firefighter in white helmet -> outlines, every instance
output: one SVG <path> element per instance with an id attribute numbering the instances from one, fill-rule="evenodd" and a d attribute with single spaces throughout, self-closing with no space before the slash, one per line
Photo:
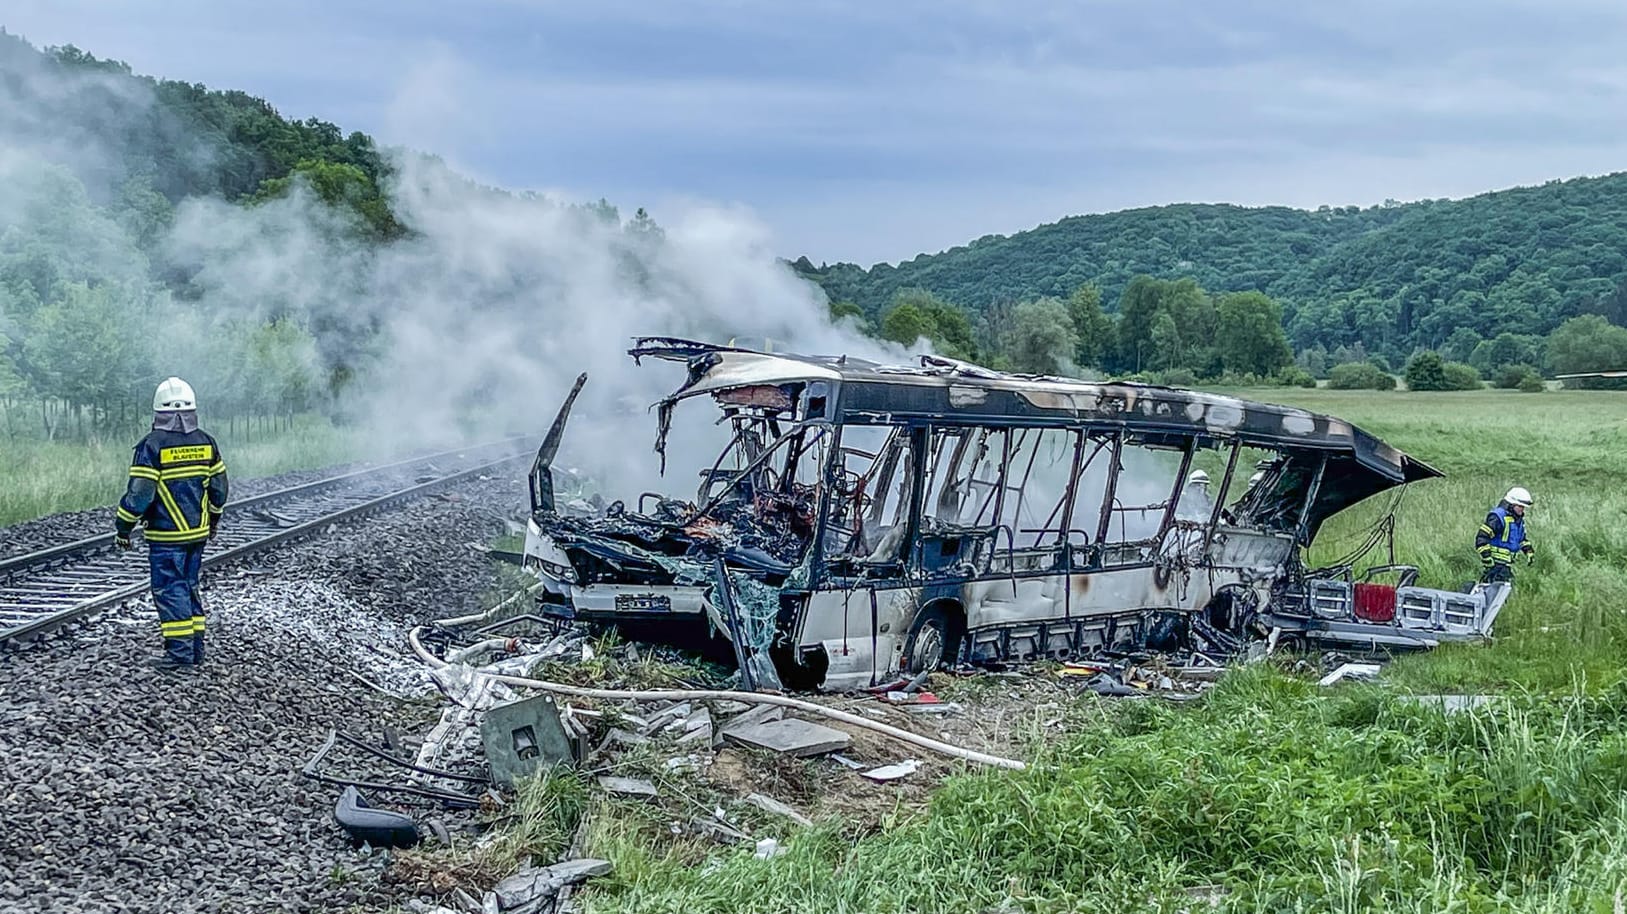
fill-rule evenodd
<path id="1" fill-rule="evenodd" d="M 132 548 L 131 534 L 138 523 L 145 526 L 154 602 L 158 610 L 166 652 L 154 664 L 165 670 L 192 669 L 203 662 L 205 619 L 198 588 L 204 544 L 218 533 L 229 490 L 225 463 L 216 439 L 198 427 L 194 391 L 185 381 L 172 376 L 159 384 L 153 400 L 154 418 L 151 431 L 135 446 L 126 492 L 116 511 L 115 542 L 122 549 Z"/>
<path id="2" fill-rule="evenodd" d="M 1214 505 L 1210 490 L 1210 478 L 1206 471 L 1198 469 L 1189 473 L 1177 507 L 1177 518 L 1182 520 L 1201 521 L 1208 520 L 1212 513 Z"/>
<path id="3" fill-rule="evenodd" d="M 1534 554 L 1534 547 L 1525 530 L 1525 514 L 1533 503 L 1532 496 L 1525 488 L 1516 486 L 1509 489 L 1500 503 L 1489 512 L 1476 537 L 1475 544 L 1482 566 L 1482 582 L 1513 582 L 1513 558 L 1518 554 Z"/>

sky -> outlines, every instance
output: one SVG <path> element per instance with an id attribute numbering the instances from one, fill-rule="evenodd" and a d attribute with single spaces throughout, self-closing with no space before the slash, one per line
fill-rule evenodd
<path id="1" fill-rule="evenodd" d="M 821 261 L 891 262 L 1078 214 L 1187 201 L 1311 207 L 1446 197 L 1627 169 L 1627 5 L 1623 0 L 1349 0 L 1343 4 L 1257 0 L 805 0 L 793 3 L 732 0 L 373 0 L 284 0 L 273 7 L 239 0 L 6 0 L 0 26 L 39 45 L 73 44 L 148 74 L 258 94 L 291 118 L 317 117 L 437 155 L 481 181 L 651 211 L 702 201 L 736 208 L 764 223 L 780 255 Z"/>

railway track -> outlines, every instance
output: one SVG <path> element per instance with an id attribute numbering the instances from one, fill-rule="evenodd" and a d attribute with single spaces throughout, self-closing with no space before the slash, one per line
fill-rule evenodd
<path id="1" fill-rule="evenodd" d="M 517 438 L 433 454 L 313 481 L 229 503 L 223 528 L 207 548 L 202 566 L 211 568 L 323 530 L 330 526 L 374 513 L 530 456 L 525 446 L 535 439 Z M 27 642 L 145 593 L 150 585 L 146 550 L 120 551 L 111 532 L 0 560 L 0 647 Z"/>

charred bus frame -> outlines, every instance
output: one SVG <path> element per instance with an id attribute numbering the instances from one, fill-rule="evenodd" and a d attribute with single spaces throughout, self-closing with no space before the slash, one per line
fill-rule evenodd
<path id="1" fill-rule="evenodd" d="M 1299 558 L 1328 517 L 1368 496 L 1441 474 L 1348 423 L 1294 408 L 1172 388 L 1004 374 L 948 359 L 923 357 L 919 367 L 895 368 L 854 359 L 769 354 L 673 339 L 641 339 L 630 354 L 682 362 L 689 371 L 683 386 L 656 405 L 661 462 L 677 405 L 710 394 L 734 428 L 733 439 L 702 477 L 694 502 L 647 493 L 634 511 L 617 504 L 601 516 L 571 516 L 554 509 L 547 472 L 565 417 L 563 409 L 535 467 L 526 563 L 544 577 L 552 609 L 560 615 L 639 626 L 644 637 L 707 627 L 730 639 L 750 679 L 799 687 L 853 688 L 943 663 L 1078 657 L 1113 649 L 1193 647 L 1226 655 L 1266 635 L 1394 648 L 1428 646 L 1442 638 L 1484 635 L 1495 612 L 1485 595 L 1469 622 L 1359 616 L 1350 569 L 1307 573 Z M 1201 461 L 1221 475 L 1212 500 L 1182 490 L 1188 472 Z M 1233 497 L 1239 478 L 1258 469 L 1258 476 Z"/>

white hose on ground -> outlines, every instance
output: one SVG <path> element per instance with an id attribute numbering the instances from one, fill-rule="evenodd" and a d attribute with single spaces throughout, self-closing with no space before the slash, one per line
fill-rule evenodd
<path id="1" fill-rule="evenodd" d="M 544 586 L 544 582 L 539 581 L 514 594 L 490 608 L 479 612 L 463 616 L 433 620 L 431 624 L 444 627 L 454 627 L 484 621 L 523 598 L 534 594 Z"/>
<path id="2" fill-rule="evenodd" d="M 853 714 L 819 705 L 815 703 L 776 694 L 723 690 L 683 690 L 677 689 L 621 690 L 588 688 L 528 678 L 493 674 L 481 674 L 508 685 L 534 689 L 563 695 L 597 700 L 647 702 L 664 700 L 679 701 L 716 701 L 727 700 L 758 704 L 778 705 L 855 726 L 943 755 L 985 765 L 1020 770 L 1027 768 L 1024 762 L 959 747 Z M 425 663 L 436 669 L 448 666 L 447 662 L 435 656 L 424 647 L 419 637 L 420 627 L 409 632 L 409 640 L 414 650 Z"/>

